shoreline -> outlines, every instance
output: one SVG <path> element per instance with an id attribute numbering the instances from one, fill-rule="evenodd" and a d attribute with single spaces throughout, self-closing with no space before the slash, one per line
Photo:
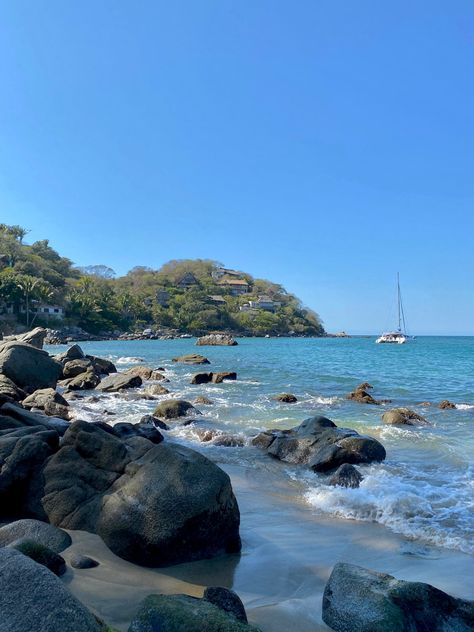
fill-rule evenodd
<path id="1" fill-rule="evenodd" d="M 472 556 L 456 551 L 425 546 L 395 533 L 380 524 L 318 517 L 301 501 L 295 502 L 292 485 L 279 479 L 276 488 L 273 473 L 216 462 L 229 474 L 241 511 L 241 534 L 243 546 L 241 554 L 221 557 L 157 569 L 140 567 L 115 556 L 97 536 L 84 532 L 71 532 L 74 544 L 62 554 L 67 561 L 74 550 L 92 556 L 102 563 L 93 570 L 74 570 L 69 567 L 63 581 L 77 598 L 121 632 L 125 632 L 129 622 L 143 597 L 153 592 L 184 593 L 200 597 L 207 585 L 221 585 L 235 590 L 244 602 L 250 623 L 259 626 L 263 632 L 287 632 L 290 628 L 303 632 L 327 632 L 331 629 L 323 623 L 321 617 L 322 594 L 332 568 L 337 561 L 347 561 L 394 575 L 401 579 L 427 582 L 457 597 L 474 600 L 474 568 Z"/>

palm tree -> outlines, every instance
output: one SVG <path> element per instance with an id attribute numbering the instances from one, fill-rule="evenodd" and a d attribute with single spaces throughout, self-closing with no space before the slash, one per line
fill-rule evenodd
<path id="1" fill-rule="evenodd" d="M 16 284 L 22 293 L 25 299 L 26 319 L 26 325 L 29 326 L 30 312 L 30 298 L 35 297 L 38 299 L 44 299 L 51 298 L 53 291 L 51 287 L 45 282 L 42 279 L 28 275 L 19 275 L 16 280 Z"/>

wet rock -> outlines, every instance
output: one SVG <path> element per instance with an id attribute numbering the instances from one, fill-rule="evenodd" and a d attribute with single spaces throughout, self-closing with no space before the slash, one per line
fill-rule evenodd
<path id="1" fill-rule="evenodd" d="M 246 612 L 243 604 L 239 596 L 233 591 L 223 587 L 207 587 L 204 592 L 203 598 L 223 610 L 233 615 L 238 620 L 244 623 L 248 623 Z"/>
<path id="2" fill-rule="evenodd" d="M 209 442 L 217 436 L 218 436 L 218 432 L 215 430 L 203 428 L 195 428 L 197 429 L 193 430 L 198 437 L 201 442 Z"/>
<path id="3" fill-rule="evenodd" d="M 206 558 L 227 552 L 235 552 L 240 549 L 239 526 L 239 512 L 228 475 L 205 457 L 183 446 L 165 442 L 155 445 L 143 437 L 131 437 L 126 443 L 94 424 L 79 421 L 72 424 L 66 433 L 59 449 L 48 462 L 43 470 L 44 492 L 41 501 L 50 522 L 64 528 L 86 530 L 99 535 L 114 553 L 132 562 L 148 566 L 164 566 Z"/>
<path id="4" fill-rule="evenodd" d="M 352 464 L 377 462 L 385 459 L 386 453 L 384 447 L 375 439 L 369 436 L 359 435 L 355 430 L 344 428 L 339 428 L 330 420 L 324 417 L 316 416 L 307 419 L 299 426 L 289 431 L 278 433 L 274 431 L 274 439 L 267 449 L 269 454 L 285 462 L 307 464 L 313 471 L 326 472 L 336 468 L 344 463 Z"/>
<path id="5" fill-rule="evenodd" d="M 138 365 L 127 369 L 126 373 L 129 374 L 138 376 L 143 380 L 148 380 L 150 379 L 153 372 L 154 371 L 150 368 L 142 365 Z"/>
<path id="6" fill-rule="evenodd" d="M 213 403 L 214 402 L 205 396 L 199 396 L 195 398 L 194 403 L 194 404 L 201 405 L 212 405 Z"/>
<path id="7" fill-rule="evenodd" d="M 235 435 L 221 434 L 217 436 L 212 440 L 213 445 L 223 447 L 242 447 L 246 444 L 242 437 Z"/>
<path id="8" fill-rule="evenodd" d="M 139 423 L 142 424 L 146 425 L 150 424 L 155 426 L 157 428 L 168 431 L 170 428 L 167 424 L 157 417 L 153 415 L 146 415 L 141 418 Z"/>
<path id="9" fill-rule="evenodd" d="M 103 392 L 117 392 L 126 389 L 135 388 L 141 386 L 142 380 L 140 376 L 127 373 L 115 373 L 117 374 L 110 375 L 101 380 L 96 389 Z"/>
<path id="10" fill-rule="evenodd" d="M 275 397 L 275 400 L 285 403 L 296 403 L 297 399 L 295 395 L 288 393 L 281 393 Z"/>
<path id="11" fill-rule="evenodd" d="M 169 393 L 169 390 L 160 384 L 152 384 L 148 386 L 147 386 L 145 390 L 145 393 L 155 396 L 163 395 Z"/>
<path id="12" fill-rule="evenodd" d="M 206 630 L 224 632 L 258 632 L 258 629 L 238 619 L 231 613 L 205 599 L 200 599 L 184 595 L 149 595 L 140 605 L 139 609 L 127 632 L 150 632 L 162 630 L 168 632 L 202 632 Z"/>
<path id="13" fill-rule="evenodd" d="M 150 379 L 153 380 L 168 383 L 169 379 L 164 376 L 159 370 L 153 370 L 151 374 Z"/>
<path id="14" fill-rule="evenodd" d="M 63 632 L 67 631 L 82 632 L 106 632 L 107 628 L 72 595 L 58 578 L 50 571 L 14 549 L 5 548 L 0 550 L 0 597 L 1 629 L 5 632 Z"/>
<path id="15" fill-rule="evenodd" d="M 188 364 L 210 364 L 210 361 L 205 357 L 201 355 L 197 354 L 189 354 L 187 355 L 180 356 L 176 358 L 173 358 L 173 362 Z"/>
<path id="16" fill-rule="evenodd" d="M 210 335 L 203 336 L 197 339 L 196 345 L 201 346 L 209 345 L 210 346 L 235 346 L 239 343 L 231 336 L 227 334 L 208 334 Z"/>
<path id="17" fill-rule="evenodd" d="M 213 380 L 212 379 L 213 374 L 209 372 L 207 373 L 198 373 L 193 376 L 191 380 L 191 384 L 197 385 L 202 384 L 209 383 Z"/>
<path id="18" fill-rule="evenodd" d="M 21 519 L 8 524 L 0 528 L 0 547 L 6 546 L 18 540 L 25 539 L 35 542 L 44 546 L 56 553 L 60 553 L 71 545 L 72 541 L 70 535 L 65 531 L 55 526 L 39 520 L 31 519 Z"/>
<path id="19" fill-rule="evenodd" d="M 115 365 L 109 360 L 91 355 L 86 355 L 86 359 L 87 358 L 92 361 L 93 366 L 96 373 L 101 374 L 105 374 L 106 375 L 117 372 Z"/>
<path id="20" fill-rule="evenodd" d="M 386 412 L 382 415 L 382 419 L 385 424 L 394 425 L 408 425 L 412 426 L 417 425 L 429 425 L 429 422 L 424 417 L 409 409 L 401 407 L 403 408 L 396 408 Z"/>
<path id="21" fill-rule="evenodd" d="M 372 397 L 367 391 L 364 387 L 368 388 L 372 388 L 370 384 L 365 383 L 360 385 L 353 391 L 347 395 L 347 399 L 355 401 L 359 403 L 375 405 L 380 405 L 391 401 L 387 399 L 383 400 L 377 400 Z"/>
<path id="22" fill-rule="evenodd" d="M 368 390 L 373 389 L 373 386 L 369 383 L 367 382 L 363 382 L 357 386 L 355 390 Z"/>
<path id="23" fill-rule="evenodd" d="M 92 367 L 90 369 L 76 377 L 65 380 L 63 380 L 61 384 L 69 390 L 75 391 L 76 390 L 92 390 L 100 383 L 100 378 Z"/>
<path id="24" fill-rule="evenodd" d="M 363 478 L 359 471 L 352 465 L 345 463 L 340 466 L 328 480 L 328 484 L 334 486 L 339 486 L 349 488 L 358 488 Z"/>
<path id="25" fill-rule="evenodd" d="M 14 382 L 4 375 L 0 375 L 0 405 L 6 402 L 17 402 L 22 400 L 26 397 L 26 393 L 21 389 L 14 384 Z"/>
<path id="26" fill-rule="evenodd" d="M 99 566 L 99 562 L 96 560 L 88 556 L 75 553 L 70 558 L 70 564 L 73 568 L 80 569 L 90 569 Z"/>
<path id="27" fill-rule="evenodd" d="M 157 406 L 153 414 L 155 416 L 164 419 L 175 419 L 189 415 L 200 414 L 200 412 L 190 403 L 184 400 L 174 399 L 170 399 L 162 402 Z"/>
<path id="28" fill-rule="evenodd" d="M 18 551 L 31 559 L 47 568 L 57 576 L 60 576 L 64 574 L 66 570 L 66 565 L 65 561 L 61 556 L 42 544 L 34 540 L 26 538 L 21 538 L 8 545 L 8 546 Z"/>
<path id="29" fill-rule="evenodd" d="M 24 399 L 22 403 L 23 406 L 28 409 L 36 408 L 42 410 L 46 415 L 58 417 L 64 420 L 69 420 L 70 416 L 69 405 L 66 399 L 56 391 L 53 389 L 49 388 L 47 389 L 40 389 Z"/>
<path id="30" fill-rule="evenodd" d="M 221 383 L 226 380 L 232 380 L 232 381 L 237 379 L 237 373 L 235 372 L 219 372 L 217 373 L 212 373 L 212 383 L 217 384 Z"/>
<path id="31" fill-rule="evenodd" d="M 93 364 L 90 359 L 84 358 L 79 359 L 71 360 L 66 361 L 63 366 L 63 370 L 62 375 L 64 379 L 72 378 L 82 374 L 90 370 L 94 370 Z"/>
<path id="32" fill-rule="evenodd" d="M 75 343 L 64 352 L 56 355 L 53 358 L 63 364 L 69 361 L 74 360 L 83 359 L 85 356 L 80 346 Z"/>
<path id="33" fill-rule="evenodd" d="M 163 440 L 163 436 L 157 429 L 153 423 L 145 423 L 141 422 L 137 424 L 133 424 L 125 422 L 119 422 L 113 426 L 114 434 L 122 439 L 126 440 L 127 438 L 139 436 L 147 439 L 154 444 L 158 444 Z"/>
<path id="34" fill-rule="evenodd" d="M 456 409 L 456 405 L 448 400 L 442 400 L 437 407 L 444 410 L 445 409 Z"/>
<path id="35" fill-rule="evenodd" d="M 322 617 L 325 623 L 336 632 L 413 632 L 467 632 L 474 629 L 474 602 L 455 598 L 426 583 L 398 580 L 390 575 L 373 571 L 347 563 L 336 563 L 325 589 L 323 597 Z"/>
<path id="36" fill-rule="evenodd" d="M 263 431 L 251 439 L 251 445 L 265 450 L 268 449 L 271 444 L 275 439 L 278 431 Z"/>
<path id="37" fill-rule="evenodd" d="M 5 343 L 0 343 L 0 372 L 12 381 L 20 388 L 29 393 L 41 388 L 55 388 L 62 371 L 62 366 L 48 355 L 45 351 L 24 343 L 16 342 L 9 342 Z"/>

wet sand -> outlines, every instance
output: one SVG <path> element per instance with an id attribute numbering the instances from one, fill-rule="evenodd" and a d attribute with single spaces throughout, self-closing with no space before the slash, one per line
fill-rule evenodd
<path id="1" fill-rule="evenodd" d="M 62 554 L 68 562 L 73 551 L 89 555 L 101 562 L 99 567 L 87 570 L 69 569 L 62 579 L 78 598 L 109 624 L 125 632 L 141 600 L 150 593 L 185 593 L 200 597 L 207 585 L 219 585 L 233 588 L 243 600 L 250 621 L 266 632 L 287 632 L 292 629 L 301 632 L 329 631 L 321 619 L 321 603 L 324 586 L 336 561 L 345 561 L 395 575 L 402 579 L 428 582 L 455 596 L 474 600 L 474 557 L 459 552 L 439 549 L 406 539 L 375 523 L 325 519 L 315 516 L 307 505 L 300 501 L 297 486 L 273 474 L 271 466 L 265 470 L 218 464 L 230 474 L 241 512 L 242 552 L 240 556 L 229 556 L 161 569 L 149 569 L 130 564 L 111 553 L 99 537 L 83 532 L 70 532 L 74 544 Z"/>

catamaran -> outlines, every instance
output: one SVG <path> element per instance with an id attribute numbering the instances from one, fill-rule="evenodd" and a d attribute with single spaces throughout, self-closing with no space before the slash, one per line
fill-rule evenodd
<path id="1" fill-rule="evenodd" d="M 398 329 L 395 331 L 384 333 L 374 341 L 379 344 L 382 343 L 403 344 L 407 342 L 409 338 L 406 332 L 405 316 L 404 313 L 401 295 L 399 277 L 399 273 L 397 273 L 397 285 L 398 307 Z"/>

